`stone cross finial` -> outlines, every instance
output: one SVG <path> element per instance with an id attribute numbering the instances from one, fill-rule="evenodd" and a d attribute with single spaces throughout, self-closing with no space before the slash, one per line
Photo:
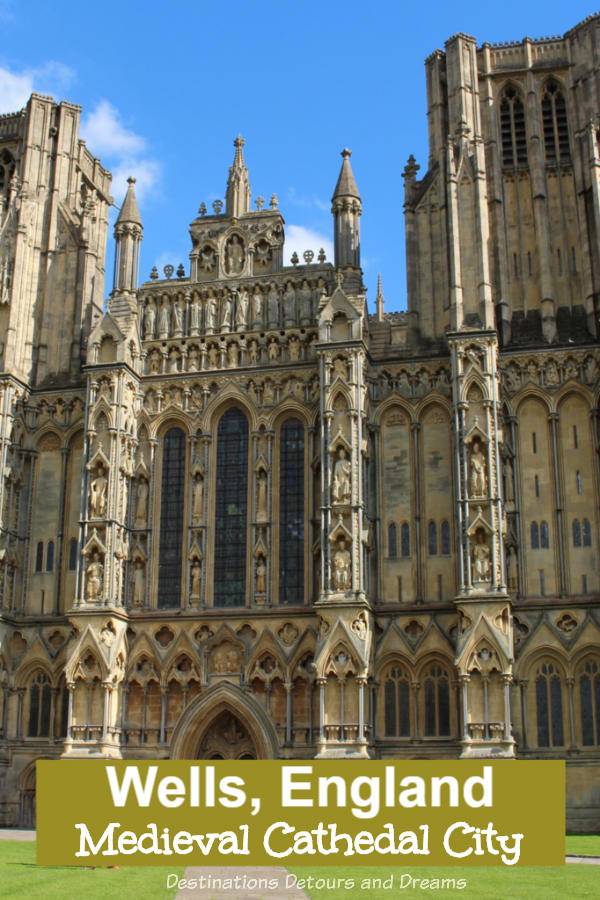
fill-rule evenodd
<path id="1" fill-rule="evenodd" d="M 337 287 L 341 289 L 343 283 L 344 277 L 343 273 L 339 270 L 336 274 L 336 279 Z"/>
<path id="2" fill-rule="evenodd" d="M 255 203 L 258 211 L 261 211 L 265 202 L 265 200 L 262 196 L 258 196 L 255 200 Z"/>

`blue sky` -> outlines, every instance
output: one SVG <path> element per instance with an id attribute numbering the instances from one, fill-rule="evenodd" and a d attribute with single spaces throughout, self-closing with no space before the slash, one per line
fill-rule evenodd
<path id="1" fill-rule="evenodd" d="M 353 150 L 352 163 L 363 202 L 362 257 L 371 310 L 379 271 L 382 275 L 387 310 L 403 309 L 406 304 L 401 171 L 412 152 L 424 173 L 428 159 L 424 59 L 458 30 L 475 36 L 479 44 L 561 34 L 594 11 L 586 4 L 504 2 L 489 8 L 481 2 L 443 3 L 354 2 L 350 0 L 306 0 L 295 4 L 255 0 L 251 3 L 221 2 L 100 2 L 94 4 L 0 0 L 0 113 L 19 109 L 32 89 L 83 106 L 82 130 L 91 151 L 114 173 L 114 202 L 121 203 L 127 175 L 136 175 L 144 232 L 140 278 L 145 281 L 153 265 L 187 263 L 190 246 L 188 226 L 202 203 L 223 197 L 236 134 L 244 135 L 253 197 L 277 195 L 286 223 L 287 263 L 292 250 L 331 248 L 330 200 L 341 162 L 340 151 L 346 146 Z M 109 260 L 107 291 L 113 286 Z"/>

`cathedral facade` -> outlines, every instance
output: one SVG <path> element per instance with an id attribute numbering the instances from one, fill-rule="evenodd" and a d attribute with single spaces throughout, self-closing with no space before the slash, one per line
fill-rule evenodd
<path id="1" fill-rule="evenodd" d="M 360 197 L 346 149 L 332 200 L 334 260 L 315 248 L 284 260 L 284 222 L 276 197 L 252 200 L 242 138 L 237 138 L 224 201 L 202 206 L 190 227 L 190 261 L 138 281 L 138 265 L 143 229 L 132 177 L 117 219 L 113 291 L 104 302 L 104 269 L 111 177 L 78 136 L 80 107 L 34 94 L 23 111 L 0 117 L 0 682 L 0 821 L 30 825 L 35 815 L 35 760 L 48 758 L 179 759 L 330 758 L 567 759 L 567 825 L 583 832 L 600 827 L 600 428 L 598 417 L 600 378 L 600 17 L 592 16 L 563 36 L 494 46 L 458 33 L 426 61 L 430 157 L 423 178 L 412 156 L 404 169 L 408 310 L 386 314 L 381 283 L 370 315 L 360 265 Z"/>

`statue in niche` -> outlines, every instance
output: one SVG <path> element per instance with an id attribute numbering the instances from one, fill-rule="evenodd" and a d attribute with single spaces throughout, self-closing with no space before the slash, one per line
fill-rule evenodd
<path id="1" fill-rule="evenodd" d="M 205 312 L 206 330 L 207 333 L 214 333 L 216 329 L 218 307 L 217 306 L 217 301 L 212 292 L 210 292 L 206 301 L 206 314 Z"/>
<path id="2" fill-rule="evenodd" d="M 225 257 L 226 270 L 228 274 L 239 274 L 243 271 L 245 253 L 242 242 L 239 236 L 233 235 L 227 243 Z"/>
<path id="3" fill-rule="evenodd" d="M 333 363 L 333 372 L 334 378 L 339 376 L 342 380 L 346 381 L 348 376 L 348 365 L 345 359 L 338 357 L 337 356 Z"/>
<path id="4" fill-rule="evenodd" d="M 288 353 L 290 361 L 298 361 L 300 354 L 300 346 L 298 338 L 292 336 L 288 343 Z"/>
<path id="5" fill-rule="evenodd" d="M 337 548 L 333 555 L 333 585 L 336 590 L 346 590 L 350 584 L 350 566 L 351 560 L 350 553 L 346 548 L 346 542 L 344 537 L 340 537 Z"/>
<path id="6" fill-rule="evenodd" d="M 179 353 L 174 347 L 170 350 L 168 360 L 169 360 L 168 369 L 169 373 L 178 373 L 179 369 Z"/>
<path id="7" fill-rule="evenodd" d="M 209 245 L 205 245 L 200 252 L 200 268 L 206 273 L 212 272 L 215 268 L 216 263 L 215 252 Z"/>
<path id="8" fill-rule="evenodd" d="M 598 366 L 596 361 L 593 356 L 589 356 L 585 358 L 584 369 L 584 375 L 586 383 L 591 384 L 595 382 L 597 378 L 598 374 Z"/>
<path id="9" fill-rule="evenodd" d="M 268 322 L 268 327 L 277 327 L 279 324 L 279 292 L 275 283 L 271 283 L 269 287 L 269 292 L 267 298 Z"/>
<path id="10" fill-rule="evenodd" d="M 479 529 L 476 535 L 476 540 L 472 550 L 473 578 L 473 582 L 482 582 L 490 580 L 490 557 L 491 551 L 486 541 L 484 531 Z"/>
<path id="11" fill-rule="evenodd" d="M 506 502 L 514 502 L 514 494 L 513 471 L 511 461 L 508 457 L 504 460 L 503 471 L 504 477 L 505 499 Z"/>
<path id="12" fill-rule="evenodd" d="M 197 472 L 194 477 L 192 492 L 192 520 L 193 524 L 199 524 L 203 518 L 203 506 L 204 484 L 203 475 L 199 472 Z"/>
<path id="13" fill-rule="evenodd" d="M 252 319 L 252 325 L 260 327 L 262 325 L 263 313 L 263 295 L 260 286 L 256 285 L 251 299 Z"/>
<path id="14" fill-rule="evenodd" d="M 99 553 L 96 549 L 86 569 L 87 582 L 86 587 L 86 600 L 97 600 L 101 592 L 104 568 Z"/>
<path id="15" fill-rule="evenodd" d="M 188 357 L 188 369 L 191 371 L 197 370 L 199 366 L 199 356 L 197 347 L 193 346 L 189 349 Z"/>
<path id="16" fill-rule="evenodd" d="M 221 331 L 226 330 L 231 330 L 233 302 L 233 294 L 229 293 L 225 293 L 222 298 L 221 321 L 220 328 L 221 326 Z"/>
<path id="17" fill-rule="evenodd" d="M 263 401 L 265 405 L 272 405 L 275 401 L 275 394 L 273 386 L 270 381 L 265 381 L 263 391 Z"/>
<path id="18" fill-rule="evenodd" d="M 169 337 L 169 306 L 168 301 L 164 299 L 160 309 L 158 321 L 158 337 L 162 339 Z"/>
<path id="19" fill-rule="evenodd" d="M 135 607 L 143 607 L 145 604 L 145 565 L 143 559 L 137 557 L 134 562 L 134 567 L 132 575 L 132 605 Z"/>
<path id="20" fill-rule="evenodd" d="M 267 573 L 265 556 L 261 555 L 258 558 L 256 568 L 256 577 L 255 588 L 256 594 L 266 594 L 266 575 Z"/>
<path id="21" fill-rule="evenodd" d="M 267 474 L 265 470 L 261 469 L 258 475 L 257 488 L 257 522 L 264 522 L 268 521 L 267 496 Z"/>
<path id="22" fill-rule="evenodd" d="M 90 487 L 90 510 L 91 516 L 96 518 L 103 517 L 106 511 L 106 503 L 107 481 L 104 467 L 101 463 L 98 467 L 96 476 L 92 481 Z"/>
<path id="23" fill-rule="evenodd" d="M 546 365 L 544 372 L 544 380 L 546 385 L 551 386 L 556 386 L 560 384 L 560 378 L 558 368 L 554 360 L 550 360 Z"/>
<path id="24" fill-rule="evenodd" d="M 351 461 L 347 458 L 345 449 L 341 447 L 338 454 L 338 458 L 335 463 L 334 470 L 332 490 L 334 501 L 338 503 L 344 503 L 349 501 L 351 496 L 351 478 L 352 466 Z"/>
<path id="25" fill-rule="evenodd" d="M 149 486 L 145 477 L 140 477 L 137 483 L 136 494 L 136 510 L 134 526 L 136 528 L 143 528 L 146 526 L 147 516 L 147 505 Z"/>
<path id="26" fill-rule="evenodd" d="M 279 345 L 277 339 L 273 339 L 268 345 L 267 353 L 269 361 L 274 361 L 278 360 L 279 356 Z"/>
<path id="27" fill-rule="evenodd" d="M 507 556 L 507 577 L 508 589 L 513 592 L 516 592 L 518 580 L 517 575 L 517 556 L 515 547 L 511 545 L 508 549 Z"/>
<path id="28" fill-rule="evenodd" d="M 190 334 L 195 335 L 199 334 L 200 320 L 200 308 L 198 300 L 195 295 L 190 304 Z"/>
<path id="29" fill-rule="evenodd" d="M 284 326 L 296 325 L 296 292 L 291 281 L 286 284 L 286 289 L 283 295 L 283 310 Z"/>
<path id="30" fill-rule="evenodd" d="M 218 353 L 216 344 L 211 344 L 208 350 L 208 364 L 209 368 L 218 368 Z"/>
<path id="31" fill-rule="evenodd" d="M 190 592 L 191 596 L 196 598 L 200 596 L 201 590 L 201 563 L 198 557 L 193 557 L 191 565 L 191 581 Z"/>
<path id="32" fill-rule="evenodd" d="M 312 318 L 312 292 L 306 279 L 304 280 L 298 292 L 298 305 L 299 309 L 300 325 L 310 325 Z"/>
<path id="33" fill-rule="evenodd" d="M 256 340 L 252 340 L 249 345 L 249 359 L 251 363 L 257 363 L 260 357 L 259 346 Z"/>
<path id="34" fill-rule="evenodd" d="M 228 346 L 227 355 L 228 367 L 237 367 L 239 360 L 239 351 L 237 343 L 233 342 Z"/>
<path id="35" fill-rule="evenodd" d="M 153 349 L 149 356 L 149 370 L 150 374 L 158 374 L 160 370 L 160 363 L 161 357 L 159 352 L 157 349 Z"/>
<path id="36" fill-rule="evenodd" d="M 144 339 L 148 340 L 154 338 L 154 333 L 156 317 L 156 309 L 154 301 L 150 299 L 145 309 L 144 318 Z"/>
<path id="37" fill-rule="evenodd" d="M 174 299 L 172 307 L 172 318 L 173 330 L 172 332 L 173 336 L 181 336 L 183 329 L 183 313 L 180 302 L 176 299 Z"/>
<path id="38" fill-rule="evenodd" d="M 246 329 L 249 297 L 247 290 L 243 285 L 237 293 L 236 310 L 236 330 L 242 330 Z"/>
<path id="39" fill-rule="evenodd" d="M 475 440 L 472 445 L 470 461 L 470 487 L 471 497 L 485 497 L 487 490 L 487 484 L 486 463 L 484 455 L 481 450 L 481 445 L 479 441 Z"/>

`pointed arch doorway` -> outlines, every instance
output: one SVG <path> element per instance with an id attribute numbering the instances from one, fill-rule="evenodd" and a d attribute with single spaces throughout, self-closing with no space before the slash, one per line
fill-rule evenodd
<path id="1" fill-rule="evenodd" d="M 207 689 L 186 708 L 175 727 L 171 740 L 170 759 L 273 759 L 279 757 L 279 742 L 273 721 L 259 702 L 235 685 L 224 681 Z"/>

